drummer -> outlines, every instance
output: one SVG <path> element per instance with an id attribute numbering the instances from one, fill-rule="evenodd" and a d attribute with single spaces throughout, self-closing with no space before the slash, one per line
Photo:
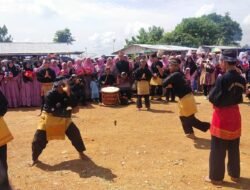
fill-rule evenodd
<path id="1" fill-rule="evenodd" d="M 107 67 L 106 65 L 105 72 L 99 79 L 99 84 L 101 88 L 101 89 L 105 87 L 114 86 L 116 85 L 116 81 L 115 76 L 111 73 L 111 69 L 108 65 Z M 102 96 L 100 93 L 99 100 L 101 103 L 102 101 Z"/>
<path id="2" fill-rule="evenodd" d="M 107 67 L 106 65 L 105 72 L 99 79 L 99 81 L 101 88 L 111 86 L 115 86 L 116 81 L 115 76 L 111 73 L 111 69 L 108 65 Z"/>
<path id="3" fill-rule="evenodd" d="M 145 105 L 148 111 L 149 109 L 150 111 L 150 102 L 149 98 L 150 92 L 150 86 L 149 82 L 152 76 L 151 72 L 150 71 L 147 66 L 147 62 L 143 59 L 141 59 L 139 68 L 136 69 L 134 73 L 135 79 L 137 82 L 137 105 L 138 111 L 140 111 L 142 107 L 142 97 L 144 97 L 145 101 Z"/>

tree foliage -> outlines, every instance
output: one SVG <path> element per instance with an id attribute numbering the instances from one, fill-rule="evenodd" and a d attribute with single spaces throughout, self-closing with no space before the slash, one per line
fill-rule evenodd
<path id="1" fill-rule="evenodd" d="M 12 39 L 11 35 L 8 34 L 8 30 L 6 26 L 4 24 L 3 27 L 0 27 L 0 42 L 12 42 L 13 39 Z"/>
<path id="2" fill-rule="evenodd" d="M 144 44 L 160 44 L 158 43 L 173 45 L 180 45 L 184 46 L 197 47 L 201 45 L 238 45 L 238 43 L 242 38 L 242 30 L 238 22 L 232 20 L 228 12 L 224 16 L 213 13 L 208 15 L 204 15 L 200 17 L 188 18 L 183 19 L 181 23 L 177 25 L 173 31 L 171 32 L 164 33 L 163 28 L 154 26 L 149 28 L 147 32 L 144 28 L 139 29 L 139 33 L 136 37 L 132 36 L 131 40 L 126 39 L 126 45 L 129 45 L 137 43 Z"/>
<path id="3" fill-rule="evenodd" d="M 205 16 L 202 16 L 216 23 L 219 29 L 217 45 L 236 45 L 237 43 L 237 42 L 241 41 L 242 37 L 242 30 L 238 22 L 232 20 L 228 12 L 227 14 L 226 12 L 225 16 L 222 16 L 215 13 L 210 14 Z"/>
<path id="4" fill-rule="evenodd" d="M 152 26 L 153 27 L 149 27 L 148 30 L 146 30 L 143 28 L 142 27 L 139 31 L 139 34 L 135 37 L 133 36 L 130 40 L 126 39 L 126 45 L 137 44 L 155 44 L 159 43 L 162 38 L 164 33 L 164 29 L 160 27 Z"/>
<path id="5" fill-rule="evenodd" d="M 74 41 L 76 40 L 73 38 L 71 33 L 69 29 L 67 28 L 63 29 L 65 30 L 58 30 L 55 34 L 53 41 L 56 42 L 61 43 L 65 43 L 72 44 L 73 40 Z"/>

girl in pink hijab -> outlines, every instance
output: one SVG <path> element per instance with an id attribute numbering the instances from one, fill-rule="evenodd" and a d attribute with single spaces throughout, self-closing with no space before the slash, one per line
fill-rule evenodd
<path id="1" fill-rule="evenodd" d="M 90 58 L 86 58 L 84 62 L 83 63 L 83 68 L 86 76 L 87 75 L 92 75 L 93 74 L 95 69 L 94 70 L 94 66 L 92 60 Z"/>
<path id="2" fill-rule="evenodd" d="M 96 63 L 95 69 L 97 73 L 98 79 L 104 74 L 105 67 L 104 63 L 104 59 L 103 58 L 99 58 L 97 61 L 97 65 Z"/>
<path id="3" fill-rule="evenodd" d="M 68 69 L 70 77 L 72 74 L 76 74 L 75 70 L 73 66 L 73 62 L 72 61 L 68 61 L 67 64 Z"/>
<path id="4" fill-rule="evenodd" d="M 168 56 L 167 55 L 163 55 L 162 58 L 163 68 L 166 69 L 167 69 L 169 64 L 168 60 Z"/>
<path id="5" fill-rule="evenodd" d="M 111 57 L 110 56 L 107 60 L 106 65 L 106 67 L 110 68 L 111 73 L 112 72 L 114 67 L 113 61 Z"/>
<path id="6" fill-rule="evenodd" d="M 60 73 L 60 68 L 58 66 L 58 62 L 56 60 L 52 59 L 51 61 L 51 65 L 50 68 L 53 69 L 56 74 L 57 77 Z"/>
<path id="7" fill-rule="evenodd" d="M 76 59 L 74 66 L 75 71 L 77 76 L 82 76 L 84 74 L 84 70 L 82 64 L 82 60 L 80 59 Z"/>
<path id="8" fill-rule="evenodd" d="M 69 70 L 68 66 L 66 62 L 63 62 L 62 64 L 62 68 L 59 74 L 61 76 L 65 76 L 69 75 Z"/>
<path id="9" fill-rule="evenodd" d="M 95 70 L 92 60 L 90 58 L 86 58 L 83 63 L 84 75 L 85 86 L 85 90 L 86 100 L 89 101 L 91 100 L 91 94 L 90 83 Z"/>
<path id="10" fill-rule="evenodd" d="M 8 107 L 13 108 L 17 108 L 20 104 L 20 90 L 19 92 L 20 84 L 20 70 L 15 64 L 13 61 L 11 61 L 7 63 L 7 70 L 5 71 L 4 82 L 4 87 L 6 99 L 8 100 Z"/>

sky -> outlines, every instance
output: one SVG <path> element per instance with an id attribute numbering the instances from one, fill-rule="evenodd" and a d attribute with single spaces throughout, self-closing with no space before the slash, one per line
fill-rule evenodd
<path id="1" fill-rule="evenodd" d="M 241 26 L 243 31 L 242 45 L 250 44 L 250 0 L 154 0 L 84 0 L 0 0 L 0 26 L 6 25 L 15 42 L 52 42 L 54 35 L 57 30 L 61 30 L 67 27 L 70 29 L 73 36 L 76 40 L 74 43 L 74 49 L 85 51 L 90 55 L 96 55 L 109 54 L 116 50 L 121 49 L 125 44 L 125 39 L 130 37 L 136 35 L 141 27 L 147 28 L 153 25 L 163 27 L 166 32 L 172 31 L 176 25 L 181 22 L 183 18 L 196 17 L 215 12 L 223 15 L 227 12 L 229 12 L 233 20 L 237 21 Z"/>

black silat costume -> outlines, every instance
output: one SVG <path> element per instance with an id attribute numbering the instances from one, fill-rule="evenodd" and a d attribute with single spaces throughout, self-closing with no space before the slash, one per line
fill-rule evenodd
<path id="1" fill-rule="evenodd" d="M 163 93 L 162 86 L 161 82 L 160 84 L 154 85 L 151 84 L 151 90 L 150 88 L 151 93 L 150 93 L 152 97 L 156 95 L 157 96 L 161 97 Z M 161 68 L 163 68 L 163 63 L 160 61 L 159 61 L 152 63 L 151 68 L 151 70 L 153 75 L 156 74 L 158 78 L 159 77 L 161 80 L 163 77 L 160 73 L 157 67 L 158 65 Z"/>
<path id="2" fill-rule="evenodd" d="M 44 101 L 44 97 L 48 91 L 52 89 L 52 83 L 55 81 L 56 77 L 56 73 L 50 68 L 43 68 L 38 72 L 37 73 L 37 80 L 42 83 L 41 92 L 41 112 L 42 110 L 44 105 L 45 99 Z M 50 77 L 45 77 L 46 73 L 47 72 Z"/>
<path id="3" fill-rule="evenodd" d="M 149 87 L 149 82 L 152 76 L 152 75 L 149 69 L 145 65 L 145 68 L 138 68 L 134 73 L 135 80 L 138 81 L 138 85 L 137 86 L 139 85 L 140 81 L 147 81 L 148 83 L 148 89 Z M 142 108 L 142 97 L 144 97 L 145 103 L 146 108 L 150 108 L 150 102 L 149 97 L 150 93 L 146 93 L 144 94 L 137 94 L 137 108 Z M 142 77 L 144 74 L 145 78 L 143 80 Z"/>
<path id="4" fill-rule="evenodd" d="M 171 102 L 175 102 L 175 93 L 173 88 L 166 88 L 165 90 L 165 94 L 166 100 L 168 103 L 171 98 Z M 165 79 L 171 74 L 169 70 L 170 69 L 165 69 L 163 73 L 163 78 Z"/>
<path id="5" fill-rule="evenodd" d="M 173 89 L 174 89 L 175 93 L 179 98 L 180 119 L 182 124 L 183 129 L 186 135 L 187 134 L 194 134 L 193 127 L 205 132 L 210 128 L 210 123 L 206 122 L 203 122 L 199 120 L 194 116 L 197 111 L 196 105 L 194 99 L 191 88 L 190 87 L 187 83 L 185 79 L 185 77 L 183 73 L 179 71 L 175 71 L 177 72 L 174 72 L 168 77 L 163 81 L 163 87 L 166 87 L 171 84 Z M 183 114 L 183 111 L 184 110 L 184 112 L 187 112 L 187 114 Z M 185 110 L 189 110 L 187 111 L 185 111 Z"/>
<path id="6" fill-rule="evenodd" d="M 0 189 L 3 190 L 9 190 L 10 188 L 8 177 L 8 172 L 7 155 L 7 144 L 3 144 L 5 145 L 0 146 L 0 171 L 2 175 L 0 177 Z M 0 117 L 2 117 L 6 114 L 8 105 L 7 99 L 5 97 L 0 90 Z"/>
<path id="7" fill-rule="evenodd" d="M 99 80 L 100 86 L 103 87 L 108 86 L 112 86 L 116 83 L 116 79 L 115 79 L 114 75 L 110 74 L 106 75 L 108 74 L 105 74 L 101 76 Z"/>
<path id="8" fill-rule="evenodd" d="M 56 75 L 54 71 L 55 70 L 53 70 L 50 68 L 44 68 L 40 70 L 37 74 L 37 80 L 42 83 L 49 83 L 54 82 L 55 78 L 56 80 Z M 51 78 L 45 78 L 46 71 L 47 71 L 50 77 Z"/>
<path id="9" fill-rule="evenodd" d="M 230 177 L 236 178 L 240 178 L 240 152 L 239 145 L 240 147 L 241 125 L 241 117 L 238 105 L 243 102 L 243 94 L 245 90 L 246 82 L 244 78 L 235 70 L 230 70 L 216 80 L 215 87 L 211 91 L 209 95 L 209 101 L 213 104 L 214 108 L 213 116 L 210 130 L 211 134 L 211 148 L 209 162 L 209 178 L 212 180 L 221 181 L 224 179 L 225 171 L 225 159 L 227 153 L 228 159 L 227 170 Z"/>
<path id="10" fill-rule="evenodd" d="M 85 84 L 84 86 L 84 81 L 83 81 L 80 79 L 79 83 L 77 83 L 73 80 L 74 81 L 70 81 L 70 87 L 72 95 L 75 96 L 75 97 L 80 105 L 86 105 L 86 98 L 84 88 Z"/>
<path id="11" fill-rule="evenodd" d="M 79 130 L 72 120 L 70 120 L 71 116 L 71 111 L 66 108 L 70 107 L 74 108 L 77 104 L 77 100 L 76 99 L 73 95 L 69 96 L 64 91 L 62 94 L 57 91 L 58 90 L 53 88 L 51 91 L 49 91 L 45 97 L 45 102 L 43 108 L 44 111 L 46 115 L 51 115 L 52 117 L 56 117 L 69 119 L 69 124 L 66 129 L 65 133 L 77 151 L 80 153 L 86 150 L 85 146 L 84 144 Z M 34 136 L 34 138 L 32 144 L 32 157 L 33 161 L 37 161 L 39 156 L 47 145 L 48 141 L 46 133 L 46 129 L 40 129 L 38 128 Z M 41 118 L 42 120 L 44 116 L 42 114 Z"/>
<path id="12" fill-rule="evenodd" d="M 121 60 L 116 63 L 116 67 L 120 75 L 123 71 L 124 72 L 127 73 L 128 77 L 130 73 L 129 64 L 130 63 L 124 60 Z"/>

